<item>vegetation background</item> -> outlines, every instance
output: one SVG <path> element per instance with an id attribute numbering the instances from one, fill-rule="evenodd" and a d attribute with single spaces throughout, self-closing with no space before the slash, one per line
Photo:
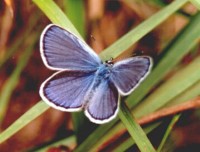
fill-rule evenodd
<path id="1" fill-rule="evenodd" d="M 0 151 L 4 152 L 33 151 L 132 151 L 139 151 L 140 139 L 143 137 L 138 136 L 138 141 L 128 134 L 135 134 L 134 130 L 130 131 L 129 126 L 132 120 L 127 123 L 122 110 L 117 119 L 105 125 L 98 126 L 89 122 L 82 113 L 72 113 L 63 112 L 50 108 L 41 101 L 38 91 L 41 83 L 53 73 L 46 68 L 42 62 L 39 51 L 39 43 L 40 35 L 45 26 L 52 22 L 67 28 L 76 33 L 77 31 L 73 28 L 72 23 L 74 25 L 82 37 L 101 57 L 104 60 L 112 57 L 116 60 L 121 60 L 128 57 L 138 55 L 150 55 L 154 60 L 154 67 L 150 75 L 132 95 L 122 101 L 127 103 L 129 109 L 137 119 L 137 122 L 143 127 L 155 149 L 158 151 L 191 152 L 200 151 L 200 134 L 199 130 L 200 124 L 200 100 L 199 96 L 200 92 L 200 50 L 199 46 L 200 30 L 200 16 L 199 12 L 200 4 L 199 0 L 103 0 L 99 1 L 93 0 L 58 0 L 54 1 L 50 0 L 5 0 L 0 2 L 0 133 Z M 122 119 L 123 125 L 118 119 Z M 66 14 L 68 18 L 61 15 Z"/>

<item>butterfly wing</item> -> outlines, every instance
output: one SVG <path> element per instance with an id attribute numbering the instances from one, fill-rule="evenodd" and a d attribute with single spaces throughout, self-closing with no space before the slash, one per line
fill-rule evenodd
<path id="1" fill-rule="evenodd" d="M 120 94 L 123 95 L 127 95 L 131 93 L 145 78 L 149 73 L 152 65 L 152 61 L 150 57 L 146 56 L 137 56 L 139 57 L 134 57 L 123 60 L 118 62 L 113 65 L 113 68 L 110 77 L 111 80 L 117 88 Z"/>
<path id="2" fill-rule="evenodd" d="M 101 81 L 101 83 L 97 86 L 94 85 L 93 87 L 93 91 L 90 97 L 89 101 L 86 106 L 85 113 L 86 115 L 90 120 L 91 121 L 98 124 L 102 124 L 108 122 L 114 118 L 116 117 L 118 111 L 119 103 L 119 94 L 116 88 L 112 83 L 107 80 L 103 81 Z"/>
<path id="3" fill-rule="evenodd" d="M 64 111 L 77 111 L 82 109 L 84 105 L 83 100 L 84 102 L 84 98 L 87 93 L 87 92 L 91 86 L 94 79 L 94 75 L 95 71 L 86 72 L 80 71 L 79 72 L 75 71 L 60 71 L 54 74 L 43 83 L 40 88 L 40 95 L 45 102 L 51 106 L 57 109 Z"/>
<path id="4" fill-rule="evenodd" d="M 46 27 L 41 35 L 40 42 L 40 50 L 42 58 L 44 63 L 49 69 L 56 70 L 78 70 L 76 71 L 83 70 L 90 70 L 94 69 L 99 66 L 100 63 L 101 65 L 101 61 L 97 54 L 84 42 L 77 37 L 73 34 L 66 30 L 56 25 L 52 24 L 51 24 Z"/>

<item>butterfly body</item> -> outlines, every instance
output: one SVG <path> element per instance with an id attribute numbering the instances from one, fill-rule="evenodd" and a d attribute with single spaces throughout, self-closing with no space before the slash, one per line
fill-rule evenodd
<path id="1" fill-rule="evenodd" d="M 43 82 L 40 88 L 40 95 L 45 102 L 55 108 L 64 111 L 71 111 L 69 112 L 84 110 L 87 117 L 94 123 L 100 124 L 108 122 L 116 117 L 119 107 L 120 95 L 124 96 L 130 94 L 145 78 L 149 74 L 152 64 L 151 58 L 147 56 L 133 57 L 114 63 L 112 59 L 111 59 L 103 63 L 98 56 L 87 44 L 70 32 L 56 25 L 52 24 L 46 27 L 41 35 L 40 44 L 40 48 L 41 56 L 46 67 L 52 70 L 56 70 L 57 72 Z"/>
<path id="2" fill-rule="evenodd" d="M 105 63 L 101 65 L 100 65 L 96 73 L 97 77 L 104 78 L 105 79 L 109 77 L 109 76 L 112 71 L 112 65 Z"/>
<path id="3" fill-rule="evenodd" d="M 86 94 L 84 99 L 84 103 L 83 107 L 88 107 L 86 106 L 90 104 L 88 103 L 94 95 L 98 89 L 104 85 L 112 83 L 110 79 L 110 75 L 112 71 L 112 64 L 109 64 L 105 62 L 106 63 L 101 64 L 94 73 L 94 78 L 92 82 L 91 80 L 91 86 L 89 90 L 88 88 L 87 94 Z M 101 96 L 98 97 L 101 98 Z"/>

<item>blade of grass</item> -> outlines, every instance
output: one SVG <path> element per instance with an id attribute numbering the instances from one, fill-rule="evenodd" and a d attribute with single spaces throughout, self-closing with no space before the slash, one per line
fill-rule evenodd
<path id="1" fill-rule="evenodd" d="M 62 11 L 56 4 L 54 1 L 50 0 L 33 0 L 33 1 L 45 14 L 51 21 L 52 22 L 55 24 L 57 24 L 67 29 L 76 35 L 80 38 L 82 39 L 81 35 L 79 33 L 70 21 Z"/>
<path id="2" fill-rule="evenodd" d="M 122 143 L 117 145 L 113 151 L 118 152 L 127 151 L 127 149 L 131 147 L 131 146 L 135 144 L 134 140 L 133 139 L 129 137 L 129 138 Z M 156 123 L 144 128 L 145 133 L 147 134 L 151 132 L 158 127 L 161 123 L 157 122 L 159 123 Z"/>
<path id="3" fill-rule="evenodd" d="M 141 152 L 156 152 L 153 146 L 147 137 L 143 130 L 140 126 L 141 125 L 137 124 L 136 120 L 132 115 L 128 108 L 123 101 L 121 104 L 120 112 L 119 110 L 119 116 L 121 120 L 127 129 L 129 133 L 137 145 Z"/>
<path id="4" fill-rule="evenodd" d="M 194 98 L 200 95 L 200 90 L 199 92 L 200 88 L 200 81 L 199 81 L 190 87 L 185 91 L 181 94 L 172 99 L 170 102 L 165 105 L 167 107 L 172 105 L 176 105 L 184 102 Z"/>
<path id="5" fill-rule="evenodd" d="M 33 120 L 44 112 L 48 109 L 49 109 L 49 106 L 43 101 L 41 101 L 39 102 L 24 114 L 18 119 L 10 126 L 4 131 L 0 134 L 0 143 L 1 143 L 7 139 L 18 131 Z"/>
<path id="6" fill-rule="evenodd" d="M 179 119 L 181 115 L 181 114 L 174 116 L 167 128 L 167 129 L 161 142 L 157 150 L 157 152 L 161 152 L 162 149 L 167 140 L 168 137 L 173 128 L 173 127 L 175 124 Z"/>
<path id="7" fill-rule="evenodd" d="M 190 0 L 191 3 L 200 10 L 200 1 L 198 0 Z"/>
<path id="8" fill-rule="evenodd" d="M 64 7 L 65 8 L 64 12 L 66 12 L 65 15 L 66 13 L 68 17 L 76 28 L 83 38 L 85 38 L 86 35 L 85 30 L 85 10 L 84 1 L 82 0 L 75 0 L 77 1 L 71 0 L 66 0 L 68 1 L 63 1 Z"/>
<path id="9" fill-rule="evenodd" d="M 38 34 L 36 34 L 29 37 L 29 39 L 25 42 L 27 43 L 26 45 L 30 45 L 24 52 L 23 53 L 20 57 L 18 62 L 17 65 L 17 66 L 12 74 L 6 81 L 1 90 L 0 95 L 0 127 L 4 118 L 7 108 L 10 97 L 12 93 L 19 81 L 20 75 L 22 71 L 26 65 L 32 53 L 34 45 L 35 45 L 36 39 L 38 36 Z M 31 46 L 30 44 L 30 40 L 31 42 Z"/>
<path id="10" fill-rule="evenodd" d="M 162 152 L 174 152 L 177 146 L 175 142 L 174 141 L 170 135 L 167 139 L 167 141 L 165 143 L 164 147 L 162 148 Z"/>

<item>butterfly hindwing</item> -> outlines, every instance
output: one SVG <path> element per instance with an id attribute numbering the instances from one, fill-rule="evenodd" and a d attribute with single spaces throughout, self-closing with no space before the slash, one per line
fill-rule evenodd
<path id="1" fill-rule="evenodd" d="M 101 61 L 97 54 L 84 42 L 73 34 L 66 30 L 56 25 L 52 24 L 49 24 L 44 30 L 41 36 L 40 41 L 40 50 L 42 58 L 44 62 L 47 67 L 53 70 L 90 70 L 94 69 L 99 66 L 100 63 L 101 65 Z"/>
<path id="2" fill-rule="evenodd" d="M 129 94 L 143 81 L 150 71 L 152 63 L 151 58 L 146 56 L 137 56 L 139 57 L 134 57 L 123 60 L 118 62 L 113 65 L 112 71 L 110 77 L 111 80 L 118 89 L 119 93 L 122 95 L 127 95 Z"/>
<path id="3" fill-rule="evenodd" d="M 93 85 L 93 92 L 91 92 L 91 98 L 89 98 L 89 101 L 87 105 L 86 106 L 85 113 L 86 115 L 92 122 L 100 124 L 108 122 L 114 118 L 116 117 L 118 111 L 119 105 L 119 95 L 118 91 L 114 85 L 108 80 L 104 80 L 106 81 L 102 81 L 98 86 Z"/>
<path id="4" fill-rule="evenodd" d="M 87 92 L 91 86 L 94 79 L 94 75 L 95 71 L 88 72 L 84 72 L 80 71 L 79 72 L 75 71 L 61 71 L 54 74 L 43 83 L 40 88 L 40 95 L 44 101 L 53 107 L 60 110 L 65 111 L 77 111 L 82 109 L 84 105 L 84 98 L 87 93 Z"/>

